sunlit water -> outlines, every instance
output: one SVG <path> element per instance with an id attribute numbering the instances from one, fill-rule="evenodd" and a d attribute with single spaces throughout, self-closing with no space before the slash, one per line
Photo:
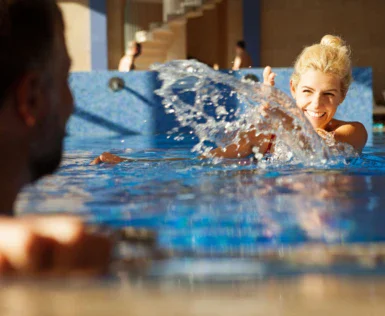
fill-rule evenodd
<path id="1" fill-rule="evenodd" d="M 42 180 L 36 185 L 26 189 L 20 198 L 17 209 L 21 212 L 67 212 L 79 214 L 91 222 L 107 223 L 114 226 L 130 226 L 150 228 L 158 233 L 158 246 L 163 249 L 169 249 L 198 254 L 254 253 L 266 248 L 275 248 L 311 242 L 319 242 L 336 244 L 369 241 L 385 241 L 384 185 L 385 181 L 385 147 L 381 138 L 380 144 L 366 149 L 361 157 L 323 168 L 307 168 L 290 165 L 274 166 L 267 168 L 258 168 L 258 163 L 247 160 L 226 160 L 216 164 L 196 159 L 190 149 L 197 143 L 188 136 L 180 143 L 163 136 L 152 137 L 132 136 L 127 138 L 103 139 L 82 139 L 70 138 L 66 140 L 66 155 L 62 166 L 58 173 Z M 184 161 L 127 162 L 114 166 L 110 165 L 90 166 L 88 162 L 107 148 L 115 153 L 128 157 L 154 159 L 177 157 L 189 158 Z"/>

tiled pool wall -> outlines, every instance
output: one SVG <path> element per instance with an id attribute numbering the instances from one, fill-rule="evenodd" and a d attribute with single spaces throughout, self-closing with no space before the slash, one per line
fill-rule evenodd
<path id="1" fill-rule="evenodd" d="M 75 113 L 70 120 L 68 130 L 69 136 L 112 136 L 134 134 L 161 134 L 165 133 L 177 125 L 174 116 L 165 113 L 160 98 L 153 92 L 162 85 L 157 77 L 157 73 L 149 71 L 138 71 L 123 73 L 112 71 L 103 71 L 99 72 L 85 72 L 71 73 L 70 84 L 74 94 L 76 107 Z M 345 120 L 362 122 L 370 132 L 369 143 L 372 143 L 373 113 L 372 72 L 371 68 L 354 68 L 353 73 L 354 81 L 343 104 L 339 107 L 336 117 Z M 277 74 L 275 86 L 290 95 L 289 84 L 292 68 L 273 68 Z M 253 74 L 262 79 L 263 68 L 253 68 L 230 73 L 240 79 L 248 74 Z M 124 80 L 124 88 L 114 93 L 109 87 L 109 80 L 114 77 L 118 77 Z"/>

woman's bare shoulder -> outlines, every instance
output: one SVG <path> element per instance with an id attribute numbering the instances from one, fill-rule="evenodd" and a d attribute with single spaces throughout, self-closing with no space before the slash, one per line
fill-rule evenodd
<path id="1" fill-rule="evenodd" d="M 337 120 L 332 120 L 330 126 L 329 132 L 334 132 L 335 139 L 339 141 L 349 143 L 359 151 L 364 147 L 368 138 L 368 134 L 366 128 L 362 123 L 354 121 L 352 122 Z"/>
<path id="2" fill-rule="evenodd" d="M 331 132 L 335 131 L 338 128 L 346 124 L 348 122 L 344 121 L 335 119 L 332 119 L 325 128 L 326 131 Z"/>
<path id="3" fill-rule="evenodd" d="M 345 121 L 334 119 L 329 123 L 327 130 L 332 131 L 334 131 L 342 127 L 351 127 L 359 129 L 359 130 L 364 129 L 366 130 L 364 125 L 360 122 L 356 121 Z"/>

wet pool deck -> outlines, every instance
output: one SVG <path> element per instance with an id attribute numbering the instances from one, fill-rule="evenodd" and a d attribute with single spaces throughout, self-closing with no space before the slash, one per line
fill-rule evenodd
<path id="1" fill-rule="evenodd" d="M 3 284 L 0 294 L 0 315 L 7 316 L 83 315 L 87 316 L 110 315 L 157 315 L 161 316 L 180 315 L 224 316 L 228 315 L 299 316 L 317 315 L 362 316 L 382 316 L 385 312 L 385 277 L 343 277 L 312 275 L 302 277 L 245 282 L 238 284 L 233 283 L 218 285 L 198 285 L 194 284 L 172 285 L 166 283 L 153 286 L 141 284 L 132 284 L 122 281 L 106 284 L 81 282 L 71 283 L 40 284 L 36 283 L 27 285 L 18 283 Z"/>

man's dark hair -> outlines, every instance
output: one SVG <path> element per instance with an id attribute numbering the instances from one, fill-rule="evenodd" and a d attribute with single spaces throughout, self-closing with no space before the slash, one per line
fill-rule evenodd
<path id="1" fill-rule="evenodd" d="M 55 24 L 59 22 L 63 25 L 63 22 L 60 10 L 54 0 L 0 0 L 0 109 L 4 100 L 7 96 L 11 88 L 26 72 L 36 69 L 43 69 L 52 57 L 54 44 L 55 32 Z"/>
<path id="2" fill-rule="evenodd" d="M 241 40 L 237 42 L 236 46 L 242 49 L 246 49 L 246 45 L 245 41 Z"/>
<path id="3" fill-rule="evenodd" d="M 257 76 L 254 74 L 246 74 L 243 78 L 244 80 L 254 82 L 258 82 L 260 81 L 258 77 L 259 76 Z"/>
<path id="4" fill-rule="evenodd" d="M 142 52 L 142 47 L 141 43 L 135 42 L 136 47 L 136 51 L 137 51 L 135 55 L 133 56 L 136 58 L 140 56 Z"/>

